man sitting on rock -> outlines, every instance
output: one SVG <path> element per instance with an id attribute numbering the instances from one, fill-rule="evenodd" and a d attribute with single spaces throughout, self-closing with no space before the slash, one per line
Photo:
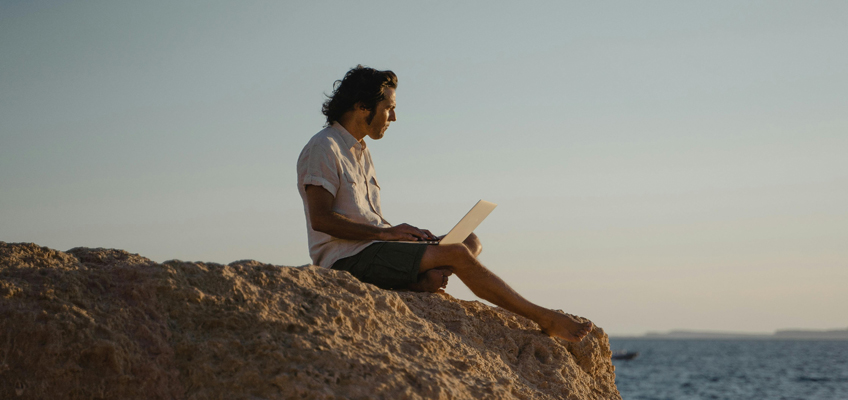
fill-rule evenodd
<path id="1" fill-rule="evenodd" d="M 382 138 L 390 123 L 395 120 L 397 77 L 393 72 L 358 66 L 348 71 L 342 81 L 336 81 L 332 95 L 322 106 L 327 120 L 326 127 L 311 138 L 300 154 L 297 164 L 298 188 L 305 207 L 310 254 L 314 264 L 324 267 L 347 271 L 360 280 L 385 289 L 407 289 L 416 291 L 437 292 L 446 287 L 449 275 L 456 274 L 474 294 L 501 307 L 531 319 L 540 325 L 547 334 L 571 341 L 579 341 L 589 333 L 593 326 L 591 322 L 541 307 L 525 299 L 477 260 L 482 248 L 480 240 L 472 233 L 463 243 L 445 246 L 396 242 L 438 239 L 429 231 L 406 224 L 392 225 L 382 215 L 380 203 L 380 188 L 365 137 L 377 140 Z"/>

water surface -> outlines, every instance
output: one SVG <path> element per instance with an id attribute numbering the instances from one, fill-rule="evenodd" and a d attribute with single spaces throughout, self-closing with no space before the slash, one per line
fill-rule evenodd
<path id="1" fill-rule="evenodd" d="M 686 340 L 622 339 L 610 338 L 612 350 L 638 351 L 640 355 L 631 361 L 614 361 L 616 368 L 616 383 L 624 400 L 741 399 L 848 400 L 848 341 L 748 340 Z"/>

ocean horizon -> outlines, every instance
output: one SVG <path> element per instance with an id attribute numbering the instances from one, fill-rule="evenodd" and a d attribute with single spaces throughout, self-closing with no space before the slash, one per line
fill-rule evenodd
<path id="1" fill-rule="evenodd" d="M 794 329 L 782 329 L 771 332 L 743 332 L 721 331 L 676 329 L 662 332 L 650 331 L 642 334 L 626 335 L 609 334 L 609 338 L 626 339 L 754 339 L 758 340 L 763 339 L 788 340 L 848 340 L 848 329 L 832 329 L 824 330 L 802 329 L 792 328 Z"/>

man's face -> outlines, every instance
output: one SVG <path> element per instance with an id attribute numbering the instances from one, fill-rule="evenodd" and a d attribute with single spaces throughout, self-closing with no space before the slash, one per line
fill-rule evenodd
<path id="1" fill-rule="evenodd" d="M 371 139 L 378 140 L 383 137 L 391 122 L 396 120 L 395 115 L 395 108 L 396 104 L 395 99 L 395 89 L 391 88 L 385 88 L 384 93 L 386 97 L 375 106 L 373 118 L 368 124 L 368 135 Z"/>

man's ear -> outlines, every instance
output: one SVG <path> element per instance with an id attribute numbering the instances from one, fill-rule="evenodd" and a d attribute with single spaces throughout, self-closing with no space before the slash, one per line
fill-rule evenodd
<path id="1" fill-rule="evenodd" d="M 365 106 L 363 102 L 358 102 L 354 104 L 354 109 L 358 111 L 362 111 L 369 112 L 369 114 L 371 110 L 370 110 Z"/>

